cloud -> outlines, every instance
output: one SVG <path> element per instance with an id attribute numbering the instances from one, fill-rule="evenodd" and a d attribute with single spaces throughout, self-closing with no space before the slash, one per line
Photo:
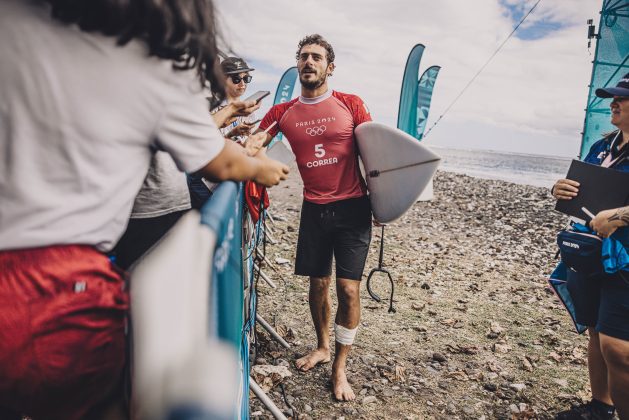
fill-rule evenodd
<path id="1" fill-rule="evenodd" d="M 317 32 L 325 36 L 335 48 L 337 69 L 330 83 L 335 89 L 360 95 L 369 106 L 376 119 L 392 124 L 396 121 L 401 80 L 407 55 L 417 42 L 426 45 L 420 71 L 435 63 L 443 67 L 436 84 L 428 127 L 436 120 L 513 29 L 516 15 L 520 18 L 534 4 L 535 0 L 476 0 L 472 2 L 453 0 L 430 1 L 422 0 L 393 0 L 386 2 L 378 0 L 305 0 L 301 1 L 279 0 L 218 0 L 216 4 L 228 43 L 232 49 L 257 65 L 256 82 L 274 88 L 284 70 L 295 64 L 294 56 L 297 43 L 304 35 Z M 486 127 L 487 142 L 495 141 L 491 128 L 496 127 L 503 145 L 505 128 L 522 133 L 542 133 L 550 138 L 577 137 L 582 127 L 592 56 L 587 50 L 586 19 L 598 16 L 598 5 L 586 0 L 564 0 L 560 2 L 542 1 L 531 15 L 529 26 L 541 22 L 562 22 L 539 39 L 512 38 L 439 124 L 455 124 L 462 127 L 466 121 L 482 122 Z M 438 142 L 440 129 L 438 125 L 431 134 Z M 508 11 L 515 7 L 520 15 Z"/>

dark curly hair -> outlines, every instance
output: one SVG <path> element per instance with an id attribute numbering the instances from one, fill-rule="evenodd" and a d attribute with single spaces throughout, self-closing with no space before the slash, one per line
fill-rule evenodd
<path id="1" fill-rule="evenodd" d="M 173 61 L 173 67 L 178 70 L 196 69 L 201 85 L 205 87 L 209 84 L 214 92 L 224 97 L 224 88 L 217 61 L 218 54 L 217 41 L 219 34 L 217 29 L 214 8 L 211 0 L 46 0 L 52 7 L 52 17 L 66 24 L 77 24 L 81 30 L 88 32 L 96 32 L 116 38 L 119 45 L 124 45 L 133 39 L 140 39 L 148 45 L 149 55 Z"/>
<path id="2" fill-rule="evenodd" d="M 321 46 L 326 49 L 326 58 L 328 63 L 334 62 L 335 56 L 334 50 L 330 43 L 326 40 L 319 34 L 313 34 L 307 36 L 300 40 L 296 54 L 296 59 L 299 60 L 301 50 L 304 46 L 313 44 Z"/>

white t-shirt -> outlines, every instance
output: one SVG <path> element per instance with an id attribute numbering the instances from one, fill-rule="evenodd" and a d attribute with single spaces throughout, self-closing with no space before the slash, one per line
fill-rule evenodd
<path id="1" fill-rule="evenodd" d="M 51 19 L 49 9 L 42 3 L 19 0 L 1 0 L 0 5 L 0 147 L 0 250 L 38 247 L 56 244 L 89 244 L 105 251 L 111 249 L 125 229 L 135 197 L 147 173 L 153 148 L 164 150 L 171 155 L 180 171 L 194 172 L 203 167 L 222 150 L 224 140 L 208 113 L 206 99 L 192 71 L 174 71 L 170 62 L 147 56 L 147 47 L 137 40 L 119 48 L 114 38 L 84 32 Z"/>

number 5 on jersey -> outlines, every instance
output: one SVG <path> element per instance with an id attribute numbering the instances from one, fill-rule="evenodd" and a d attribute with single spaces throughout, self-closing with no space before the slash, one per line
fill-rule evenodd
<path id="1" fill-rule="evenodd" d="M 316 144 L 314 147 L 315 153 L 315 157 L 320 158 L 322 158 L 326 153 L 323 147 L 323 144 Z"/>

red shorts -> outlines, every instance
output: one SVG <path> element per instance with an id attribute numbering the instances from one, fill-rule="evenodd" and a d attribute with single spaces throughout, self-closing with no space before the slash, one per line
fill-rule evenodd
<path id="1" fill-rule="evenodd" d="M 0 412 L 11 411 L 38 419 L 75 419 L 91 417 L 88 413 L 98 412 L 99 406 L 120 390 L 125 359 L 125 335 L 128 297 L 121 274 L 115 270 L 107 257 L 89 246 L 70 245 L 8 251 L 0 251 Z"/>

